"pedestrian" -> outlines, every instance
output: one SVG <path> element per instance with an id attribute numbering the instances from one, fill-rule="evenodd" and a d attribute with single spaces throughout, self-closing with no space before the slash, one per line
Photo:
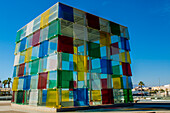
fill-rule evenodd
<path id="1" fill-rule="evenodd" d="M 0 79 L 0 88 L 2 88 L 2 84 Z"/>

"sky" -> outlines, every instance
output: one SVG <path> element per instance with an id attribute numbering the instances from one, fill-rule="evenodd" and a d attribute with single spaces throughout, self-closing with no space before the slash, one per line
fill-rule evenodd
<path id="1" fill-rule="evenodd" d="M 134 84 L 138 84 L 142 80 L 146 86 L 158 86 L 160 81 L 160 85 L 170 84 L 170 33 L 169 29 L 170 23 L 170 0 L 1 0 L 0 3 L 0 50 L 0 80 L 8 79 L 7 78 L 12 76 L 14 59 L 15 41 L 17 30 L 25 25 L 46 10 L 53 5 L 59 1 L 66 4 L 71 6 L 93 14 L 115 22 L 128 27 L 130 35 L 131 54 L 132 64 L 132 71 L 133 75 L 132 79 Z"/>

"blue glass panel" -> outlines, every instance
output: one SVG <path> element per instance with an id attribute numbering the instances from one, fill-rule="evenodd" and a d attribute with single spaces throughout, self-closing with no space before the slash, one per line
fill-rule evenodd
<path id="1" fill-rule="evenodd" d="M 74 69 L 74 67 L 73 62 L 69 62 L 69 70 L 73 71 Z"/>
<path id="2" fill-rule="evenodd" d="M 130 51 L 130 47 L 129 40 L 126 39 L 126 50 Z"/>
<path id="3" fill-rule="evenodd" d="M 101 74 L 101 79 L 103 79 L 107 78 L 107 74 Z"/>
<path id="4" fill-rule="evenodd" d="M 83 81 L 78 81 L 78 88 L 84 88 L 85 86 L 85 82 Z"/>
<path id="5" fill-rule="evenodd" d="M 93 59 L 92 62 L 92 69 L 95 69 L 100 68 L 100 59 Z"/>
<path id="6" fill-rule="evenodd" d="M 100 62 L 101 66 L 101 70 L 103 74 L 113 74 L 112 69 L 111 60 L 101 59 Z"/>
<path id="7" fill-rule="evenodd" d="M 46 103 L 47 94 L 47 90 L 42 90 L 42 102 Z"/>
<path id="8" fill-rule="evenodd" d="M 131 77 L 128 77 L 128 86 L 130 89 L 134 89 L 133 88 Z"/>
<path id="9" fill-rule="evenodd" d="M 28 76 L 24 76 L 24 83 L 23 90 L 29 90 L 30 88 L 31 76 L 29 74 Z"/>
<path id="10" fill-rule="evenodd" d="M 39 57 L 41 58 L 47 55 L 48 51 L 48 40 L 44 41 L 40 44 Z"/>
<path id="11" fill-rule="evenodd" d="M 59 7 L 59 18 L 62 18 L 69 21 L 74 22 L 73 13 L 73 8 L 62 4 L 60 2 Z"/>
<path id="12" fill-rule="evenodd" d="M 123 37 L 119 37 L 121 38 L 121 49 L 124 49 L 125 51 L 125 39 Z"/>
<path id="13" fill-rule="evenodd" d="M 73 89 L 74 105 L 75 106 L 82 106 L 89 105 L 88 96 L 88 89 L 86 88 L 76 88 L 78 89 Z"/>
<path id="14" fill-rule="evenodd" d="M 25 38 L 21 40 L 20 49 L 19 50 L 20 52 L 24 50 L 25 50 L 26 40 L 26 38 Z"/>
<path id="15" fill-rule="evenodd" d="M 126 76 L 124 76 L 123 78 L 122 76 L 123 84 L 123 88 L 126 89 L 127 89 L 127 85 Z"/>
<path id="16" fill-rule="evenodd" d="M 103 59 L 107 59 L 106 46 L 100 48 L 101 56 Z"/>
<path id="17" fill-rule="evenodd" d="M 14 66 L 13 75 L 13 77 L 17 77 L 16 73 L 17 71 L 17 66 Z"/>
<path id="18" fill-rule="evenodd" d="M 72 61 L 73 63 L 73 54 L 69 54 L 69 61 Z"/>
<path id="19" fill-rule="evenodd" d="M 73 81 L 77 81 L 77 72 L 75 70 L 73 73 Z"/>
<path id="20" fill-rule="evenodd" d="M 69 65 L 70 65 L 68 61 L 62 61 L 62 70 L 69 70 Z"/>
<path id="21" fill-rule="evenodd" d="M 55 53 L 53 52 L 57 51 L 57 38 L 52 38 L 54 39 L 49 40 L 49 45 L 48 54 Z"/>

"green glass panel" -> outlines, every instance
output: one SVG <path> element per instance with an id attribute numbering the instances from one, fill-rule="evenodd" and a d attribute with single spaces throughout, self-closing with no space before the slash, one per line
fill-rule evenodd
<path id="1" fill-rule="evenodd" d="M 49 88 L 53 88 L 56 87 L 57 83 L 57 81 L 55 80 L 49 80 Z"/>
<path id="2" fill-rule="evenodd" d="M 57 84 L 58 88 L 73 88 L 73 72 L 71 71 L 61 70 L 63 71 L 59 70 L 58 71 L 58 86 Z"/>
<path id="3" fill-rule="evenodd" d="M 22 30 L 21 32 L 21 30 L 17 32 L 16 41 L 17 43 L 20 39 Z"/>
<path id="4" fill-rule="evenodd" d="M 90 88 L 89 85 L 89 80 L 87 80 L 87 87 Z"/>
<path id="5" fill-rule="evenodd" d="M 52 38 L 58 34 L 58 20 L 57 20 L 55 21 L 54 21 L 49 25 L 48 38 L 49 39 L 51 39 Z"/>
<path id="6" fill-rule="evenodd" d="M 128 94 L 127 89 L 123 89 L 124 98 L 124 102 L 127 103 L 128 103 Z"/>
<path id="7" fill-rule="evenodd" d="M 39 63 L 39 59 L 32 61 L 31 68 L 31 74 L 37 74 L 38 72 Z"/>
<path id="8" fill-rule="evenodd" d="M 49 73 L 49 82 L 48 80 L 49 84 L 49 88 L 56 88 L 57 86 L 57 71 L 52 71 L 50 72 Z"/>
<path id="9" fill-rule="evenodd" d="M 20 103 L 21 105 L 23 98 L 23 91 L 18 91 L 17 94 L 17 99 L 16 103 Z"/>
<path id="10" fill-rule="evenodd" d="M 91 57 L 100 58 L 101 57 L 100 54 L 100 44 L 89 42 L 88 43 L 88 55 Z"/>
<path id="11" fill-rule="evenodd" d="M 69 54 L 67 53 L 62 53 L 62 61 L 69 61 Z"/>
<path id="12" fill-rule="evenodd" d="M 132 102 L 133 102 L 133 98 L 132 91 L 133 90 L 129 89 L 129 101 Z"/>
<path id="13" fill-rule="evenodd" d="M 112 68 L 114 76 L 115 75 L 120 75 L 120 67 L 118 66 L 113 66 Z"/>
<path id="14" fill-rule="evenodd" d="M 110 22 L 111 32 L 112 34 L 120 36 L 120 25 L 113 22 Z"/>

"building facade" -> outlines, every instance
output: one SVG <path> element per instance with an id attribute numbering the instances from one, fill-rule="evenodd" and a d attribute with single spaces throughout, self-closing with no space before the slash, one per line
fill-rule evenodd
<path id="1" fill-rule="evenodd" d="M 129 52 L 130 50 L 128 29 L 124 26 L 85 12 L 58 2 L 25 26 L 18 30 L 16 40 L 15 56 L 13 77 L 14 79 L 12 88 L 13 92 L 12 103 L 27 105 L 43 106 L 59 108 L 63 107 L 86 106 L 107 104 L 126 103 L 133 102 L 132 91 L 131 93 L 132 85 L 131 76 L 132 76 L 130 64 L 131 64 L 130 56 Z"/>

